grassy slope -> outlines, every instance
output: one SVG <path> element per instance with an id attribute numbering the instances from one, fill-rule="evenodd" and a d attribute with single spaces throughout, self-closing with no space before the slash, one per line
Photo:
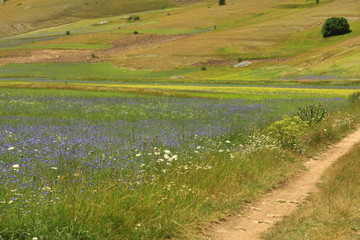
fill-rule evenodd
<path id="1" fill-rule="evenodd" d="M 193 37 L 123 53 L 111 53 L 107 60 L 118 66 L 133 68 L 143 68 L 153 70 L 167 70 L 177 68 L 191 68 L 193 64 L 210 59 L 228 59 L 228 60 L 261 58 L 272 59 L 281 57 L 280 61 L 257 61 L 245 68 L 232 68 L 231 63 L 226 66 L 209 66 L 208 71 L 194 72 L 188 75 L 192 79 L 225 80 L 229 81 L 238 80 L 245 80 L 252 81 L 309 76 L 330 76 L 335 79 L 344 78 L 358 79 L 360 75 L 359 65 L 357 61 L 360 51 L 358 43 L 360 26 L 360 5 L 354 0 L 324 0 L 318 5 L 312 2 L 301 0 L 285 0 L 280 3 L 271 1 L 257 0 L 232 0 L 225 6 L 220 7 L 214 2 L 205 2 L 189 5 L 184 8 L 154 12 L 140 13 L 141 21 L 134 23 L 126 22 L 125 16 L 109 17 L 93 20 L 86 20 L 69 25 L 46 29 L 22 35 L 26 37 L 58 34 L 70 30 L 78 34 L 24 46 L 20 48 L 85 48 L 94 49 L 94 43 L 104 47 L 117 39 L 127 37 L 135 30 L 144 34 L 162 34 L 195 33 Z M 321 25 L 328 16 L 344 16 L 348 18 L 353 32 L 346 35 L 323 39 L 320 33 Z M 85 11 L 78 17 L 109 15 L 114 12 L 108 11 L 105 4 L 100 7 L 99 13 L 91 15 L 91 11 Z M 17 7 L 24 8 L 25 4 L 19 6 L 15 5 L 16 0 L 12 0 L 5 5 L 8 14 L 15 11 Z M 135 11 L 141 0 L 137 0 L 129 6 L 125 11 Z M 0 55 L 15 54 L 20 50 L 16 49 L 11 51 L 0 51 Z M 109 20 L 109 24 L 94 26 L 97 21 Z M 69 14 L 55 21 L 61 21 L 73 15 Z M 152 7 L 157 8 L 157 3 L 153 3 Z M 148 9 L 146 3 L 142 9 Z M 115 10 L 123 5 L 116 5 Z M 54 12 L 54 20 L 58 16 Z M 21 19 L 26 18 L 25 12 Z M 27 10 L 37 10 L 35 7 Z M 123 9 L 117 11 L 123 13 Z M 0 17 L 6 18 L 6 14 Z M 64 45 L 70 43 L 74 45 Z M 95 33 L 100 31 L 104 33 Z"/>
<path id="2" fill-rule="evenodd" d="M 54 0 L 50 1 L 42 0 L 34 0 L 30 1 L 26 0 L 11 0 L 0 6 L 0 36 L 8 36 L 39 28 L 62 24 L 78 20 L 90 18 L 107 16 L 156 9 L 172 6 L 176 3 L 170 0 L 124 0 L 120 1 L 112 0 L 108 1 L 88 0 L 78 0 L 74 1 L 68 0 Z"/>
<path id="3" fill-rule="evenodd" d="M 299 56 L 311 51 L 316 52 L 318 48 L 328 47 L 325 52 L 338 51 L 336 44 L 354 37 L 358 36 L 359 6 L 355 1 L 347 1 L 345 5 L 341 0 L 324 2 L 323 6 L 309 3 L 304 8 L 290 8 L 284 3 L 291 3 L 301 5 L 305 1 L 284 1 L 280 4 L 272 2 L 259 0 L 257 1 L 234 1 L 224 7 L 210 6 L 212 8 L 194 7 L 173 15 L 163 22 L 146 27 L 169 27 L 176 24 L 184 28 L 192 27 L 202 27 L 206 26 L 210 29 L 216 24 L 218 29 L 191 38 L 163 45 L 159 47 L 136 51 L 131 54 L 156 54 L 163 56 L 155 68 L 167 67 L 172 63 L 171 59 L 182 62 L 184 66 L 201 60 L 215 58 L 235 59 L 240 58 L 259 58 L 288 57 Z M 340 15 L 349 18 L 354 31 L 350 35 L 326 39 L 322 39 L 320 32 L 322 22 L 329 16 Z M 151 59 L 134 59 L 136 63 L 149 68 L 154 68 Z M 291 61 L 279 64 L 265 64 L 277 67 L 282 66 L 289 67 L 288 72 L 294 71 L 291 67 L 297 67 Z M 238 78 L 247 78 L 238 70 L 228 70 L 236 73 Z M 121 55 L 115 60 L 120 64 L 124 61 Z M 249 68 L 257 70 L 262 62 Z M 350 52 L 359 53 L 359 49 L 353 48 Z M 279 76 L 279 74 L 272 74 L 271 77 Z M 201 77 L 207 77 L 206 71 Z M 287 71 L 280 71 L 286 75 Z M 125 61 L 129 61 L 128 57 Z"/>
<path id="4" fill-rule="evenodd" d="M 341 240 L 359 239 L 360 229 L 360 198 L 360 188 L 358 187 L 360 183 L 360 179 L 358 175 L 360 170 L 360 144 L 350 153 L 343 157 L 333 166 L 326 173 L 320 186 L 320 192 L 310 197 L 309 201 L 301 206 L 297 212 L 288 217 L 278 224 L 266 235 L 265 239 L 278 240 L 282 240 L 286 239 L 297 240 L 307 239 L 326 240 L 334 239 Z"/>

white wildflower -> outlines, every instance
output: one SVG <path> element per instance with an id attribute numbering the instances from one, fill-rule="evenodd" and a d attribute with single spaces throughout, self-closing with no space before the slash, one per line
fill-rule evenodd
<path id="1" fill-rule="evenodd" d="M 44 191 L 51 191 L 52 190 L 49 186 L 45 186 L 41 189 Z"/>
<path id="2" fill-rule="evenodd" d="M 19 171 L 20 165 L 18 164 L 14 164 L 13 166 L 12 164 L 12 169 L 15 171 Z"/>
<path id="3" fill-rule="evenodd" d="M 9 147 L 8 150 L 12 150 L 16 148 L 14 147 Z"/>
<path id="4" fill-rule="evenodd" d="M 163 151 L 167 154 L 171 154 L 171 151 L 169 150 L 165 150 Z"/>
<path id="5" fill-rule="evenodd" d="M 157 161 L 158 163 L 163 162 L 164 162 L 164 159 L 158 159 Z"/>

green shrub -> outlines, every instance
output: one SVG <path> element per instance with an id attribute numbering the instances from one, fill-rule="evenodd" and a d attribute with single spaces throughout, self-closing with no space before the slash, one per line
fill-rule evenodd
<path id="1" fill-rule="evenodd" d="M 351 32 L 350 30 L 350 26 L 345 18 L 341 17 L 331 17 L 326 20 L 322 28 L 322 34 L 324 38 L 336 35 L 340 35 L 345 34 Z"/>
<path id="2" fill-rule="evenodd" d="M 351 94 L 348 99 L 349 103 L 352 104 L 358 103 L 360 99 L 360 92 L 356 92 L 352 94 Z"/>
<path id="3" fill-rule="evenodd" d="M 325 119 L 328 113 L 328 112 L 320 103 L 318 104 L 310 105 L 303 107 L 299 107 L 298 109 L 297 116 L 299 116 L 301 120 L 302 120 L 308 123 L 308 125 L 314 125 Z"/>
<path id="4" fill-rule="evenodd" d="M 308 125 L 306 121 L 301 120 L 299 116 L 295 116 L 291 117 L 286 115 L 283 119 L 273 123 L 268 129 L 269 133 L 270 136 L 274 138 L 284 147 L 298 150 L 300 149 L 299 142 L 300 138 L 303 134 L 304 130 L 308 127 Z"/>
<path id="5" fill-rule="evenodd" d="M 129 21 L 136 21 L 140 20 L 140 16 L 130 16 L 126 19 Z"/>

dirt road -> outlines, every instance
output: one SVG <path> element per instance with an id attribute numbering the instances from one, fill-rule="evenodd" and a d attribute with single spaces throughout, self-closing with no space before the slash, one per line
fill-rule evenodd
<path id="1" fill-rule="evenodd" d="M 309 193 L 317 191 L 316 183 L 319 181 L 321 176 L 327 168 L 331 166 L 337 159 L 349 151 L 355 145 L 360 142 L 360 128 L 339 142 L 332 146 L 315 159 L 310 159 L 306 164 L 308 171 L 303 171 L 293 179 L 289 181 L 279 188 L 269 193 L 258 201 L 246 206 L 244 211 L 223 223 L 213 226 L 213 229 L 206 234 L 209 240 L 256 240 L 260 239 L 260 235 L 266 231 L 270 227 L 284 216 L 289 214 L 296 209 L 298 204 L 302 202 L 306 198 Z"/>

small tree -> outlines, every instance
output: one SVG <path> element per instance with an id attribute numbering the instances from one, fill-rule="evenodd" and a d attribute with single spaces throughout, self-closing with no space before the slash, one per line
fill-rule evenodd
<path id="1" fill-rule="evenodd" d="M 226 4 L 226 0 L 219 0 L 219 6 L 227 5 Z"/>
<path id="2" fill-rule="evenodd" d="M 348 23 L 346 18 L 342 17 L 331 17 L 326 20 L 322 28 L 322 34 L 324 38 L 336 35 L 340 35 L 345 34 L 351 32 L 350 30 L 350 26 Z"/>

